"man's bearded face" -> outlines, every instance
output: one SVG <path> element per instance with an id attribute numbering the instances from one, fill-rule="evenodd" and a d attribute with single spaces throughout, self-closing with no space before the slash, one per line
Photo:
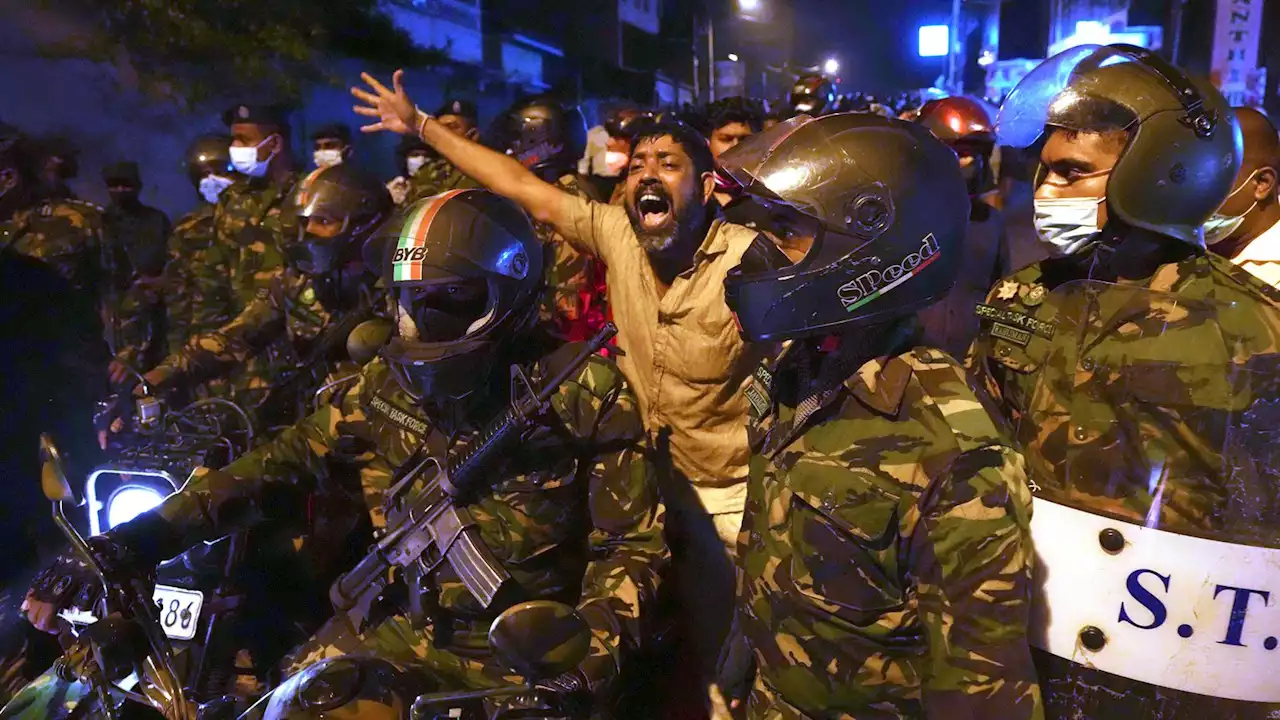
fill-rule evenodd
<path id="1" fill-rule="evenodd" d="M 626 206 L 632 227 L 646 252 L 653 254 L 666 252 L 702 225 L 707 211 L 702 179 L 696 171 L 692 160 L 683 147 L 669 136 L 641 140 L 634 150 L 627 179 Z"/>

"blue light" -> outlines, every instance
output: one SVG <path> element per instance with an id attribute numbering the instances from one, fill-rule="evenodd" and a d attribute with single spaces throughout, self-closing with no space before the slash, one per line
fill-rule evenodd
<path id="1" fill-rule="evenodd" d="M 929 25 L 919 27 L 918 46 L 918 53 L 920 57 L 941 57 L 948 55 L 949 41 L 949 27 L 945 25 Z"/>
<path id="2" fill-rule="evenodd" d="M 155 489 L 133 485 L 123 487 L 113 494 L 107 503 L 107 520 L 108 530 L 135 518 L 140 514 L 156 507 L 163 501 L 164 496 Z"/>

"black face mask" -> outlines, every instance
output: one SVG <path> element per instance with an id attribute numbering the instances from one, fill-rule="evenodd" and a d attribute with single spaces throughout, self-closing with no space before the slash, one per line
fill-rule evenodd
<path id="1" fill-rule="evenodd" d="M 140 190 L 114 191 L 109 190 L 108 193 L 113 204 L 120 207 L 129 208 L 134 208 L 140 205 L 139 198 Z"/>
<path id="2" fill-rule="evenodd" d="M 299 242 L 289 245 L 285 250 L 286 260 L 302 274 L 314 276 L 336 272 L 346 262 L 342 252 L 344 245 L 341 238 L 320 238 L 310 235 L 304 235 Z"/>

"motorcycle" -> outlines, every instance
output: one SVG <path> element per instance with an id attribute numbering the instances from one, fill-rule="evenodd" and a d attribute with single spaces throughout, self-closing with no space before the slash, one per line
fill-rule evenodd
<path id="1" fill-rule="evenodd" d="M 274 607 L 263 598 L 271 573 L 257 553 L 250 553 L 249 536 L 242 532 L 194 548 L 157 567 L 150 595 L 155 607 L 152 613 L 166 642 L 169 664 L 188 701 L 212 711 L 233 715 L 267 690 L 275 661 L 314 629 L 302 623 L 280 623 L 278 614 L 257 609 Z M 129 428 L 110 437 L 107 461 L 92 470 L 84 485 L 83 504 L 70 496 L 59 500 L 84 510 L 84 515 L 59 527 L 80 537 L 77 525 L 96 536 L 153 508 L 177 488 L 195 467 L 219 467 L 247 451 L 254 437 L 246 412 L 230 401 L 209 398 L 172 411 L 144 385 L 145 394 L 137 400 Z M 66 672 L 66 663 L 84 648 L 70 648 L 60 663 L 24 688 L 0 713 L 0 717 L 114 716 L 106 699 L 138 701 L 137 693 L 119 695 L 100 692 Z M 61 613 L 71 636 L 103 637 L 116 622 L 99 609 L 75 609 Z M 151 653 L 108 639 L 107 644 L 142 658 Z M 57 698 L 56 712 L 44 709 L 52 698 Z M 67 536 L 75 550 L 84 542 Z"/>
<path id="2" fill-rule="evenodd" d="M 91 714 L 111 720 L 157 714 L 169 720 L 196 720 L 199 716 L 179 677 L 173 647 L 157 615 L 148 580 L 127 569 L 111 566 L 94 553 L 67 516 L 67 507 L 81 507 L 64 472 L 60 453 L 48 434 L 41 436 L 41 489 L 52 504 L 54 521 L 70 543 L 73 552 L 88 565 L 101 583 L 104 593 L 91 623 L 85 618 L 72 618 L 65 626 L 60 638 L 65 651 L 52 670 L 26 687 L 0 712 L 0 717 L 85 717 Z"/>
<path id="3" fill-rule="evenodd" d="M 582 699 L 543 685 L 545 681 L 577 668 L 589 653 L 591 636 L 588 626 L 572 607 L 553 601 L 528 601 L 511 606 L 494 620 L 487 634 L 491 654 L 505 668 L 525 681 L 487 689 L 464 691 L 440 690 L 438 681 L 424 671 L 375 657 L 346 656 L 318 662 L 290 678 L 243 716 L 242 720 L 265 718 L 269 720 L 296 720 L 353 717 L 393 720 L 533 720 L 574 720 L 587 716 L 588 709 Z"/>

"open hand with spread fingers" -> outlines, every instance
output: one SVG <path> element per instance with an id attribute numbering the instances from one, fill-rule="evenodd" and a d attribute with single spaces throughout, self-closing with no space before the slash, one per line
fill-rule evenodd
<path id="1" fill-rule="evenodd" d="M 351 88 L 351 94 L 366 105 L 353 105 L 353 110 L 359 115 L 379 119 L 375 123 L 362 126 L 361 131 L 367 133 L 390 131 L 400 134 L 411 134 L 418 131 L 417 110 L 404 91 L 402 84 L 403 70 L 396 70 L 392 77 L 393 89 L 389 89 L 368 73 L 361 73 L 361 77 L 371 91 L 356 87 Z"/>

